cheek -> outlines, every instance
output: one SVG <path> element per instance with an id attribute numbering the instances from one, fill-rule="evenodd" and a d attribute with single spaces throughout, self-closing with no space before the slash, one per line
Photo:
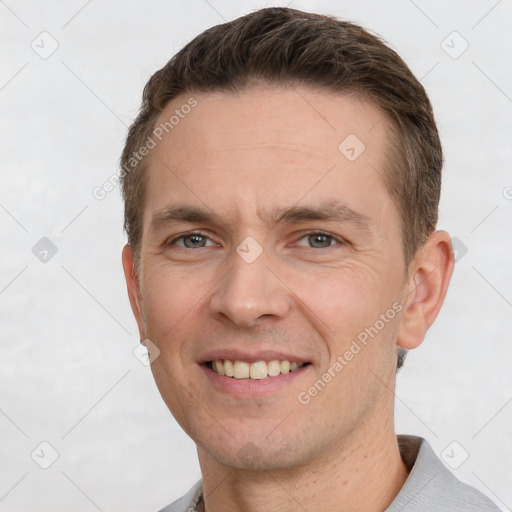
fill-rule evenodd
<path id="1" fill-rule="evenodd" d="M 168 360 L 170 364 L 176 361 L 176 355 L 182 351 L 182 347 L 191 333 L 191 324 L 201 302 L 201 297 L 206 290 L 200 286 L 198 278 L 191 275 L 186 276 L 161 269 L 153 272 L 144 279 L 145 286 L 142 306 L 147 337 L 158 346 L 161 352 L 168 355 Z"/>
<path id="2" fill-rule="evenodd" d="M 160 268 L 156 267 L 144 277 L 144 301 L 143 305 L 146 321 L 151 325 L 169 326 L 176 322 L 188 312 L 199 299 L 205 290 L 200 287 L 197 273 L 193 272 L 179 272 L 162 265 Z"/>
<path id="3" fill-rule="evenodd" d="M 188 432 L 190 427 L 188 417 L 190 411 L 197 407 L 197 397 L 192 397 L 189 390 L 193 387 L 189 381 L 189 367 L 194 364 L 189 351 L 197 332 L 199 309 L 201 305 L 201 298 L 207 289 L 200 286 L 201 279 L 192 274 L 186 276 L 168 269 L 159 268 L 145 276 L 145 284 L 143 304 L 144 318 L 147 336 L 160 350 L 159 356 L 150 364 L 155 381 L 164 401 L 180 425 Z"/>
<path id="4" fill-rule="evenodd" d="M 354 393 L 365 396 L 378 377 L 385 381 L 395 362 L 393 350 L 397 329 L 400 305 L 399 301 L 400 293 L 392 275 L 373 265 L 348 263 L 335 269 L 325 269 L 321 272 L 296 274 L 288 283 L 303 304 L 301 311 L 325 342 L 320 364 L 322 372 L 329 370 L 337 375 L 344 374 L 343 378 L 337 379 L 333 389 L 339 386 L 343 388 L 350 387 Z"/>
<path id="5" fill-rule="evenodd" d="M 378 316 L 391 306 L 393 294 L 386 285 L 381 278 L 382 273 L 369 266 L 351 263 L 347 263 L 333 268 L 318 270 L 314 272 L 298 272 L 290 276 L 288 283 L 290 288 L 299 299 L 298 306 L 301 302 L 307 307 L 303 308 L 316 326 L 324 326 L 322 330 L 331 333 L 329 337 L 346 334 L 350 335 L 374 323 Z"/>

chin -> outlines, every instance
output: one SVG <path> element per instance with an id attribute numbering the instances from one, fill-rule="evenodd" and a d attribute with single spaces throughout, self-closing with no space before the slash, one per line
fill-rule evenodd
<path id="1" fill-rule="evenodd" d="M 289 439 L 285 442 L 281 442 L 278 446 L 274 443 L 271 444 L 267 441 L 246 441 L 230 439 L 228 442 L 225 438 L 222 443 L 209 444 L 196 442 L 207 454 L 218 462 L 225 466 L 243 470 L 262 471 L 274 471 L 286 469 L 299 465 L 307 459 L 307 454 L 297 451 L 297 446 L 305 446 L 305 443 L 291 443 Z"/>

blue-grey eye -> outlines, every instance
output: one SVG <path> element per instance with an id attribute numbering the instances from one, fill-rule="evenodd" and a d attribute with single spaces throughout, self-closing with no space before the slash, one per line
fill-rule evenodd
<path id="1" fill-rule="evenodd" d="M 315 248 L 317 249 L 326 248 L 336 243 L 336 241 L 333 236 L 328 234 L 322 233 L 311 233 L 301 238 L 297 243 L 298 246 Z M 298 243 L 302 240 L 307 240 L 306 244 Z"/>
<path id="2" fill-rule="evenodd" d="M 314 235 L 309 235 L 308 240 L 312 247 L 317 248 L 321 248 L 328 247 L 332 244 L 331 243 L 333 240 L 331 236 L 322 234 L 312 234 Z"/>
<path id="3" fill-rule="evenodd" d="M 189 235 L 182 237 L 183 243 L 186 248 L 200 248 L 205 246 L 206 244 L 207 237 L 204 236 L 199 234 L 191 234 L 193 235 Z"/>

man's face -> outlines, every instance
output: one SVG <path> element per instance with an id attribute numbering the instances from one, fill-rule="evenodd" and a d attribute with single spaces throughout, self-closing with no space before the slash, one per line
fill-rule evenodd
<path id="1" fill-rule="evenodd" d="M 241 93 L 196 93 L 197 104 L 150 153 L 141 256 L 139 329 L 161 352 L 151 366 L 158 387 L 172 414 L 202 450 L 230 466 L 272 469 L 295 466 L 380 428 L 392 419 L 392 395 L 396 366 L 395 340 L 401 316 L 399 311 L 406 283 L 399 214 L 381 178 L 385 162 L 387 121 L 376 107 L 353 98 L 298 88 L 251 88 Z M 235 372 L 241 379 L 221 375 L 212 368 L 214 360 L 234 360 Z M 182 95 L 167 106 L 158 122 L 166 122 L 192 95 Z M 247 367 L 256 377 L 286 369 L 289 363 L 306 363 L 293 372 L 253 379 L 246 378 Z M 184 208 L 201 210 L 205 215 L 194 215 Z M 322 219 L 315 211 L 334 213 Z M 268 365 L 250 363 L 278 360 Z M 309 389 L 317 382 L 316 392 Z"/>

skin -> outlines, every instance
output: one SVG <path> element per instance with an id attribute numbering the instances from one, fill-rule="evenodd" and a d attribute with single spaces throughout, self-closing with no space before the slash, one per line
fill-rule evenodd
<path id="1" fill-rule="evenodd" d="M 161 354 L 152 362 L 152 371 L 164 401 L 181 426 L 197 444 L 207 511 L 329 510 L 382 511 L 393 501 L 409 474 L 400 457 L 393 422 L 397 346 L 411 350 L 420 344 L 442 305 L 453 267 L 449 234 L 441 231 L 434 232 L 409 266 L 405 265 L 398 210 L 377 171 L 385 166 L 387 122 L 377 107 L 353 97 L 302 88 L 275 88 L 258 85 L 237 93 L 194 93 L 199 104 L 151 151 L 139 275 L 135 272 L 131 247 L 123 248 L 123 262 L 131 305 L 142 337 L 157 346 Z M 228 348 L 243 351 L 274 350 L 296 355 L 311 363 L 275 392 L 242 396 L 216 389 L 199 363 L 208 350 Z M 311 387 L 350 347 L 353 340 L 397 302 L 403 309 L 317 394 L 306 404 L 300 403 L 297 396 Z M 295 206 L 321 206 L 337 201 L 365 217 L 365 224 L 351 220 L 307 220 L 291 223 L 271 222 L 269 211 Z M 214 215 L 213 222 L 153 223 L 167 207 L 178 204 L 201 207 Z M 337 148 L 349 134 L 355 134 L 365 145 L 364 153 L 351 162 Z M 246 237 L 253 237 L 263 252 L 250 264 L 235 250 Z M 164 121 L 191 96 L 187 93 L 170 102 L 160 118 Z M 193 240 L 176 238 L 191 231 L 201 230 L 198 247 L 186 248 Z M 318 239 L 308 234 L 320 230 L 332 236 Z"/>

